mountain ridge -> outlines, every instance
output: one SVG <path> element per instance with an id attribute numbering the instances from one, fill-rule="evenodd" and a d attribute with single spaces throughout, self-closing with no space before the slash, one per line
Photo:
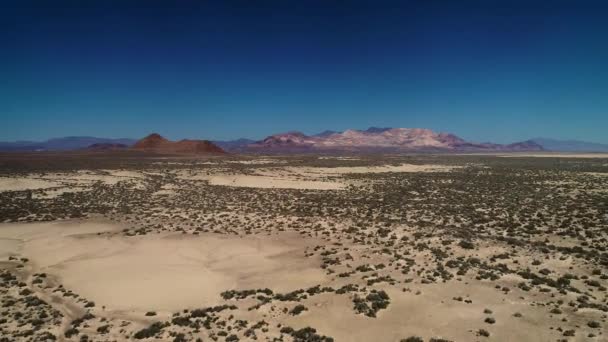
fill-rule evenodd
<path id="1" fill-rule="evenodd" d="M 184 139 L 177 141 L 171 141 L 163 137 L 157 133 L 152 133 L 136 142 L 131 148 L 133 150 L 137 150 L 147 152 L 151 152 L 165 154 L 225 154 L 226 152 L 221 148 L 210 141 L 206 140 L 200 140 Z"/>
<path id="2" fill-rule="evenodd" d="M 288 152 L 340 150 L 347 151 L 368 150 L 405 151 L 488 151 L 544 151 L 543 147 L 530 140 L 508 144 L 479 143 L 469 142 L 451 133 L 440 133 L 424 128 L 383 128 L 371 127 L 366 130 L 347 129 L 343 132 L 323 133 L 309 136 L 297 131 L 292 131 L 269 136 L 246 147 L 251 150 L 266 151 L 284 151 Z"/>
<path id="3" fill-rule="evenodd" d="M 12 151 L 16 152 L 23 151 L 63 151 L 83 149 L 95 144 L 120 144 L 128 146 L 133 145 L 136 141 L 135 139 L 123 138 L 103 138 L 88 136 L 65 136 L 67 137 L 53 138 L 41 142 L 31 141 L 0 142 L 0 151 Z"/>
<path id="4" fill-rule="evenodd" d="M 499 144 L 488 142 L 479 143 L 467 141 L 452 133 L 445 133 L 419 128 L 372 127 L 363 130 L 351 129 L 343 131 L 326 130 L 319 133 L 308 135 L 298 131 L 292 131 L 270 135 L 260 140 L 242 138 L 233 140 L 216 140 L 210 142 L 224 151 L 243 153 L 284 152 L 290 153 L 322 151 L 327 152 L 354 151 L 373 152 L 435 151 L 439 152 L 460 151 L 502 151 L 506 152 L 525 151 L 582 152 L 608 152 L 608 144 L 589 142 L 578 140 L 565 140 L 546 138 L 535 138 L 509 144 Z M 88 136 L 68 136 L 40 141 L 31 141 L 25 140 L 10 142 L 0 142 L 0 151 L 7 152 L 89 150 L 105 150 L 128 149 L 137 143 L 137 139 L 123 138 L 103 138 Z M 181 145 L 188 145 L 192 148 L 194 143 L 186 141 Z M 406 138 L 406 131 L 410 132 L 410 142 Z M 403 139 L 397 139 L 401 133 Z M 360 141 L 369 140 L 367 144 Z"/>

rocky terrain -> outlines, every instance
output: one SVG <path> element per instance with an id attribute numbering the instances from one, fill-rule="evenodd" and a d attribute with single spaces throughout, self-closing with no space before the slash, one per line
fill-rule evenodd
<path id="1" fill-rule="evenodd" d="M 0 154 L 0 341 L 411 341 L 606 341 L 608 321 L 608 155 L 497 155 L 339 156 L 172 156 L 122 151 L 111 154 Z"/>

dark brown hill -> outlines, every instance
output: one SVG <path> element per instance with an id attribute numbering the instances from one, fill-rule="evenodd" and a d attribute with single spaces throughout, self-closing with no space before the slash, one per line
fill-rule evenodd
<path id="1" fill-rule="evenodd" d="M 156 133 L 153 133 L 138 141 L 133 145 L 132 149 L 142 151 L 171 154 L 225 154 L 226 152 L 218 146 L 207 140 L 190 140 L 186 139 L 175 142 L 168 140 Z"/>

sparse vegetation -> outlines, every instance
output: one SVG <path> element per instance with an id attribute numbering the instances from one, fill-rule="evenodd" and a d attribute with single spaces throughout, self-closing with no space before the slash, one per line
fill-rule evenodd
<path id="1" fill-rule="evenodd" d="M 352 160 L 302 156 L 297 158 L 271 157 L 263 164 L 241 163 L 237 156 L 211 160 L 122 158 L 107 160 L 98 157 L 82 160 L 63 155 L 51 163 L 33 156 L 31 160 L 0 159 L 2 176 L 50 180 L 52 176 L 74 187 L 73 176 L 86 172 L 95 181 L 79 183 L 77 190 L 49 197 L 50 189 L 0 192 L 0 218 L 8 224 L 101 217 L 122 226 L 115 232 L 97 233 L 104 239 L 135 241 L 145 235 L 161 237 L 243 239 L 247 237 L 305 239 L 311 243 L 300 249 L 289 250 L 285 255 L 298 255 L 320 281 L 282 290 L 271 280 L 257 288 L 227 288 L 217 296 L 223 305 L 170 312 L 151 306 L 138 316 L 141 321 L 113 317 L 113 308 L 98 298 L 84 298 L 76 288 L 66 288 L 51 270 L 43 274 L 35 257 L 14 253 L 7 256 L 0 267 L 0 332 L 15 340 L 94 340 L 96 336 L 179 341 L 199 339 L 225 341 L 278 339 L 281 334 L 296 341 L 332 341 L 314 328 L 293 329 L 283 325 L 292 316 L 323 315 L 323 305 L 349 305 L 344 309 L 353 315 L 339 318 L 364 320 L 382 336 L 381 325 L 399 321 L 393 317 L 406 314 L 416 333 L 459 309 L 479 313 L 472 320 L 481 326 L 458 334 L 470 334 L 470 339 L 505 340 L 503 325 L 519 324 L 522 328 L 508 330 L 524 341 L 530 328 L 528 317 L 544 317 L 534 328 L 544 340 L 602 337 L 608 297 L 608 198 L 604 189 L 608 188 L 606 173 L 607 160 L 472 156 L 416 156 L 362 156 Z M 299 181 L 338 182 L 348 185 L 342 190 L 260 188 L 210 184 L 205 177 L 213 175 L 255 175 L 261 172 Z M 440 164 L 458 168 L 433 172 L 368 172 L 342 173 L 326 171 L 341 168 L 362 168 L 393 164 Z M 409 337 L 400 341 L 446 341 L 453 336 L 439 327 L 435 336 Z M 59 306 L 77 307 L 84 316 L 64 318 Z M 113 176 L 116 170 L 133 172 L 136 176 Z"/>

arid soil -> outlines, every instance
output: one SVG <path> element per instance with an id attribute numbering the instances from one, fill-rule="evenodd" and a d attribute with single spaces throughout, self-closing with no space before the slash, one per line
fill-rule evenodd
<path id="1" fill-rule="evenodd" d="M 608 159 L 585 155 L 502 156 L 476 155 L 203 157 L 195 158 L 130 154 L 65 154 L 0 155 L 0 341 L 408 341 L 606 341 L 608 332 Z"/>

